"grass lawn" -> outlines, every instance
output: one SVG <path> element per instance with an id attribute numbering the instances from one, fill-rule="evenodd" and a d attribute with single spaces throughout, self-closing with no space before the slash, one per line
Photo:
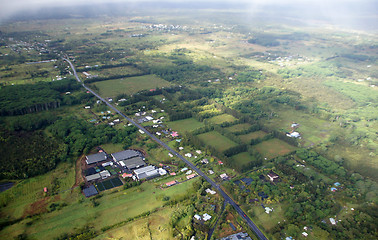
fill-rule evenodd
<path id="1" fill-rule="evenodd" d="M 62 209 L 40 215 L 40 218 L 34 219 L 31 227 L 25 223 L 32 220 L 27 219 L 15 224 L 4 228 L 0 233 L 5 239 L 11 239 L 24 231 L 33 239 L 53 239 L 64 233 L 74 232 L 74 228 L 80 228 L 86 225 L 94 225 L 95 230 L 100 230 L 102 227 L 112 225 L 136 216 L 147 211 L 151 211 L 163 205 L 162 196 L 168 196 L 172 198 L 182 195 L 187 194 L 190 190 L 194 182 L 198 181 L 199 177 L 194 179 L 172 187 L 162 190 L 152 181 L 146 182 L 139 186 L 126 190 L 119 188 L 112 190 L 105 191 L 100 199 L 95 200 L 100 204 L 94 207 L 90 200 L 85 198 L 80 194 L 77 200 Z"/>
<path id="2" fill-rule="evenodd" d="M 263 227 L 267 232 L 279 223 L 277 222 L 284 221 L 283 210 L 280 204 L 273 204 L 271 205 L 265 207 L 269 207 L 273 209 L 273 211 L 268 214 L 265 211 L 260 205 L 254 206 L 252 207 L 254 215 L 253 219 L 255 220 L 258 226 L 263 226 Z"/>
<path id="3" fill-rule="evenodd" d="M 186 118 L 188 119 L 184 119 L 171 122 L 168 122 L 168 126 L 173 129 L 179 132 L 189 132 L 201 127 L 202 127 L 205 125 L 201 122 L 200 122 L 193 118 Z"/>
<path id="4" fill-rule="evenodd" d="M 116 144 L 108 143 L 109 144 L 104 144 L 99 146 L 104 149 L 106 153 L 111 154 L 117 152 L 123 151 L 124 149 L 123 150 L 123 145 L 120 143 Z"/>
<path id="5" fill-rule="evenodd" d="M 219 151 L 222 152 L 226 150 L 231 147 L 237 146 L 237 144 L 231 140 L 226 137 L 215 131 L 211 131 L 211 132 L 204 133 L 197 136 L 204 142 L 204 143 L 211 146 L 215 148 Z"/>
<path id="6" fill-rule="evenodd" d="M 220 124 L 226 122 L 233 122 L 237 119 L 231 115 L 227 114 L 223 114 L 216 116 L 209 119 L 207 120 L 211 123 L 216 124 Z"/>
<path id="7" fill-rule="evenodd" d="M 177 209 L 167 207 L 162 209 L 157 212 L 150 215 L 150 216 L 133 221 L 125 225 L 115 229 L 113 229 L 102 234 L 95 238 L 95 240 L 114 239 L 171 239 L 171 228 L 169 224 L 171 214 Z"/>
<path id="8" fill-rule="evenodd" d="M 255 160 L 255 157 L 251 156 L 248 152 L 243 152 L 238 154 L 237 154 L 233 156 L 232 157 L 233 160 L 237 162 L 237 163 L 242 165 L 245 164 L 249 163 L 250 161 Z"/>
<path id="9" fill-rule="evenodd" d="M 241 124 L 237 124 L 226 128 L 227 131 L 234 133 L 234 132 L 238 132 L 246 130 L 250 129 L 248 128 L 251 127 L 251 124 L 247 123 L 243 123 Z"/>
<path id="10" fill-rule="evenodd" d="M 281 140 L 275 138 L 267 141 L 265 141 L 254 146 L 252 147 L 255 149 L 266 158 L 271 159 L 280 156 L 285 155 L 297 149 L 295 148 L 297 147 L 292 146 L 285 142 Z"/>
<path id="11" fill-rule="evenodd" d="M 263 137 L 267 135 L 267 133 L 263 131 L 255 131 L 257 132 L 253 132 L 243 135 L 239 135 L 239 136 L 243 143 L 248 144 L 249 144 L 252 139 L 262 138 Z"/>
<path id="12" fill-rule="evenodd" d="M 140 91 L 155 88 L 166 87 L 172 85 L 168 82 L 160 78 L 155 75 L 146 75 L 142 76 L 132 77 L 126 78 L 118 79 L 96 82 L 94 84 L 99 90 L 100 95 L 104 97 L 114 97 L 120 94 L 128 94 L 128 95 L 136 93 Z"/>

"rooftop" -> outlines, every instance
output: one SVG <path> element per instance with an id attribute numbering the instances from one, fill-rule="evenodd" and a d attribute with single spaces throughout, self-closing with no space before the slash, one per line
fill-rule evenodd
<path id="1" fill-rule="evenodd" d="M 132 158 L 141 156 L 141 155 L 138 151 L 132 150 L 126 150 L 124 151 L 123 151 L 111 154 L 113 158 L 115 161 L 126 160 Z"/>
<path id="2" fill-rule="evenodd" d="M 125 160 L 122 161 L 128 169 L 133 169 L 145 166 L 146 165 L 142 158 L 140 157 L 135 157 Z"/>
<path id="3" fill-rule="evenodd" d="M 106 153 L 102 152 L 100 152 L 98 153 L 86 156 L 86 162 L 88 165 L 91 164 L 99 162 L 104 161 L 107 159 Z"/>

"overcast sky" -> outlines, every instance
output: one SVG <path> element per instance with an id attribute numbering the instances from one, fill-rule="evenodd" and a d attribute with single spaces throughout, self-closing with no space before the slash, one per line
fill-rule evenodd
<path id="1" fill-rule="evenodd" d="M 214 6 L 222 2 L 235 4 L 239 3 L 243 4 L 243 10 L 249 10 L 251 15 L 255 14 L 260 11 L 269 12 L 271 8 L 276 12 L 282 9 L 282 14 L 289 14 L 290 11 L 295 13 L 296 17 L 311 18 L 324 18 L 331 23 L 350 21 L 355 21 L 357 17 L 371 17 L 378 14 L 378 0 L 0 0 L 0 21 L 6 19 L 15 14 L 23 11 L 32 12 L 48 7 L 73 6 L 83 4 L 116 3 L 125 3 L 131 6 L 135 3 L 146 2 L 169 2 L 176 3 L 180 2 L 188 4 L 195 2 L 200 8 L 202 2 L 211 2 Z M 370 23 L 375 25 L 378 23 Z"/>

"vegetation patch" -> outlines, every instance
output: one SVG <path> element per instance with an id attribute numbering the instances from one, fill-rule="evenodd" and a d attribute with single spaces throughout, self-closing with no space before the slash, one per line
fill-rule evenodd
<path id="1" fill-rule="evenodd" d="M 250 143 L 252 139 L 255 139 L 262 138 L 268 134 L 269 133 L 267 133 L 263 131 L 259 130 L 260 131 L 253 132 L 243 135 L 239 135 L 239 136 L 243 143 L 248 144 Z"/>
<path id="2" fill-rule="evenodd" d="M 238 146 L 236 145 L 238 144 L 234 142 L 226 137 L 215 131 L 210 131 L 212 132 L 209 132 L 198 135 L 198 138 L 202 141 L 207 145 L 214 147 L 217 151 L 222 152 L 232 147 Z"/>
<path id="3" fill-rule="evenodd" d="M 189 118 L 185 119 L 174 121 L 168 123 L 169 127 L 180 132 L 189 132 L 204 126 L 205 125 L 201 122 L 200 122 L 193 118 Z"/>
<path id="4" fill-rule="evenodd" d="M 251 126 L 251 124 L 247 123 L 243 123 L 241 124 L 237 124 L 226 128 L 226 130 L 233 133 L 235 132 L 239 132 L 248 130 Z"/>
<path id="5" fill-rule="evenodd" d="M 276 157 L 286 155 L 296 150 L 296 148 L 281 140 L 275 138 L 267 141 L 265 141 L 254 146 L 252 147 L 256 150 L 264 157 L 270 159 L 272 159 Z"/>
<path id="6" fill-rule="evenodd" d="M 154 89 L 163 87 L 167 87 L 171 85 L 170 83 L 160 78 L 155 75 L 146 75 L 142 76 L 132 77 L 127 78 L 117 79 L 98 82 L 93 84 L 98 88 L 101 95 L 105 97 L 114 97 L 118 95 L 123 94 L 131 95 L 143 90 Z"/>
<path id="7" fill-rule="evenodd" d="M 233 160 L 237 162 L 235 163 L 242 165 L 246 165 L 252 161 L 256 161 L 256 158 L 248 153 L 249 152 L 244 152 L 237 154 L 233 156 L 232 157 Z"/>
<path id="8" fill-rule="evenodd" d="M 211 123 L 216 124 L 221 124 L 225 122 L 233 122 L 237 120 L 236 118 L 231 115 L 227 114 L 222 114 L 217 116 L 216 116 L 209 119 L 207 120 Z"/>

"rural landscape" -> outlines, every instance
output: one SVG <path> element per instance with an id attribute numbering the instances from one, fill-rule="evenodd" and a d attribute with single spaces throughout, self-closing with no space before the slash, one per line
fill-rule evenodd
<path id="1" fill-rule="evenodd" d="M 78 239 L 186 239 L 191 240 L 214 239 L 378 239 L 378 43 L 377 8 L 363 11 L 364 24 L 330 23 L 316 17 L 312 19 L 290 14 L 302 11 L 278 6 L 256 10 L 245 2 L 221 1 L 218 5 L 211 1 L 203 3 L 165 2 L 154 1 L 135 3 L 96 4 L 46 7 L 32 12 L 22 12 L 0 22 L 0 214 L 0 239 Z"/>

